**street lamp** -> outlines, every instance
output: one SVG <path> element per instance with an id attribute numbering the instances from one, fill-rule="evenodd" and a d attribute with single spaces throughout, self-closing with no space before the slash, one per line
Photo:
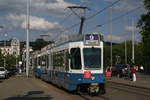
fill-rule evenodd
<path id="1" fill-rule="evenodd" d="M 4 40 L 4 67 L 6 67 L 6 61 L 5 57 L 6 53 L 6 40 Z M 7 34 L 4 34 L 4 36 L 7 37 Z M 5 39 L 6 39 L 7 38 L 5 38 Z"/>
<path id="2" fill-rule="evenodd" d="M 112 67 L 113 63 L 112 55 L 113 57 L 112 52 L 112 6 L 110 9 L 110 21 L 111 19 L 110 28 L 110 36 L 111 34 L 110 40 L 111 44 L 110 57 L 110 62 Z"/>
<path id="3" fill-rule="evenodd" d="M 27 35 L 26 46 L 26 74 L 27 78 L 29 75 L 29 29 L 30 25 L 29 20 L 29 10 L 30 4 L 30 0 L 27 0 L 27 14 L 26 18 L 27 24 L 26 23 L 27 28 L 26 33 L 27 31 Z"/>
<path id="4" fill-rule="evenodd" d="M 135 61 L 134 48 L 134 36 L 135 38 L 134 34 L 135 36 L 134 31 L 134 18 L 132 18 L 132 28 L 133 26 L 132 33 L 132 62 L 134 65 Z"/>
<path id="5" fill-rule="evenodd" d="M 5 57 L 6 51 L 6 42 L 4 38 L 4 50 L 3 48 L 4 52 L 4 68 L 6 65 L 6 61 Z M 3 29 L 5 27 L 2 25 L 0 25 L 0 29 Z M 5 38 L 7 35 L 8 34 L 4 34 Z"/>
<path id="6" fill-rule="evenodd" d="M 52 35 L 48 34 L 40 34 L 40 37 L 46 41 L 48 41 L 48 38 Z"/>

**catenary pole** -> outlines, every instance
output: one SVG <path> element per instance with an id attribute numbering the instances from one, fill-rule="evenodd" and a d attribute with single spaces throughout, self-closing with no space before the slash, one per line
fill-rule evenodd
<path id="1" fill-rule="evenodd" d="M 132 28 L 133 26 L 132 31 L 132 61 L 133 65 L 135 63 L 134 59 L 135 61 L 134 57 L 135 59 L 134 54 L 134 18 L 132 18 Z"/>
<path id="2" fill-rule="evenodd" d="M 125 64 L 127 64 L 127 42 L 126 37 L 127 39 L 126 34 L 125 28 L 126 26 L 126 21 L 125 17 L 123 17 L 124 21 L 123 20 L 124 24 L 124 29 L 125 39 L 124 43 L 125 41 Z"/>
<path id="3" fill-rule="evenodd" d="M 112 21 L 110 24 L 110 40 L 111 44 L 110 57 L 111 67 L 113 65 L 112 52 Z M 112 20 L 112 7 L 110 7 L 110 20 Z"/>
<path id="4" fill-rule="evenodd" d="M 29 19 L 30 21 L 29 16 L 29 10 L 30 4 L 30 0 L 27 0 L 27 10 L 26 23 L 27 28 L 26 26 L 27 29 L 26 32 L 27 32 L 26 43 L 26 75 L 28 78 L 29 74 L 29 26 L 30 28 Z"/>

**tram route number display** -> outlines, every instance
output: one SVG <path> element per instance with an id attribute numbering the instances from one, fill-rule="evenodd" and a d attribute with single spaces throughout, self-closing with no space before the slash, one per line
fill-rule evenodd
<path id="1" fill-rule="evenodd" d="M 97 34 L 86 34 L 84 37 L 84 44 L 87 45 L 94 45 L 92 46 L 96 45 L 99 45 L 100 41 L 99 43 L 100 39 L 100 36 Z"/>

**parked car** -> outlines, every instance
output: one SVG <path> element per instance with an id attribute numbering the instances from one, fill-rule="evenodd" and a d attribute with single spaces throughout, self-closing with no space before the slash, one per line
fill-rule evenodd
<path id="1" fill-rule="evenodd" d="M 8 71 L 4 68 L 6 67 L 0 67 L 0 78 L 7 78 L 8 76 Z"/>
<path id="2" fill-rule="evenodd" d="M 16 66 L 7 66 L 6 68 L 8 71 L 8 76 L 11 76 L 16 74 L 17 70 Z"/>
<path id="3" fill-rule="evenodd" d="M 116 65 L 112 67 L 112 75 L 115 76 L 122 77 L 123 75 L 122 70 L 124 67 L 124 65 L 122 64 L 116 64 Z"/>

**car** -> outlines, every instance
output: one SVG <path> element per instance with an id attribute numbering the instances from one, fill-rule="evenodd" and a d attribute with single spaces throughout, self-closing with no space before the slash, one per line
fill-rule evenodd
<path id="1" fill-rule="evenodd" d="M 6 67 L 0 67 L 0 78 L 7 78 L 8 74 L 8 71 L 4 68 Z"/>
<path id="2" fill-rule="evenodd" d="M 8 76 L 11 76 L 16 74 L 17 70 L 16 66 L 7 66 L 6 68 L 9 73 L 8 72 Z"/>
<path id="3" fill-rule="evenodd" d="M 112 67 L 112 75 L 115 76 L 122 77 L 123 76 L 122 69 L 124 68 L 124 64 L 116 64 L 116 65 Z"/>

